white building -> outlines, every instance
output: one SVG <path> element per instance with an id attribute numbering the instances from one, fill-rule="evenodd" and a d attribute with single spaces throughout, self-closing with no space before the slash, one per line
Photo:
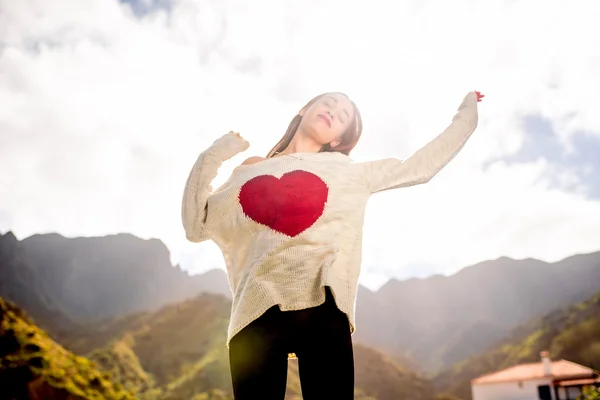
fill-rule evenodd
<path id="1" fill-rule="evenodd" d="M 590 368 L 565 360 L 551 361 L 548 352 L 541 352 L 541 362 L 516 365 L 499 371 L 481 376 L 471 381 L 472 395 L 472 400 L 575 400 L 581 393 L 581 387 L 588 385 L 600 385 L 600 377 L 598 373 Z"/>

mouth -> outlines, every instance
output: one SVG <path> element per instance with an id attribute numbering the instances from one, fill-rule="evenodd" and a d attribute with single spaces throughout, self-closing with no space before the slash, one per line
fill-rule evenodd
<path id="1" fill-rule="evenodd" d="M 321 114 L 317 116 L 324 121 L 328 126 L 329 127 L 331 127 L 331 120 L 327 117 L 323 115 L 322 116 Z"/>

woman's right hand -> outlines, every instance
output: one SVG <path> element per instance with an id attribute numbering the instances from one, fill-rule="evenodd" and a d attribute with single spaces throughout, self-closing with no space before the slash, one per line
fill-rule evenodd
<path id="1" fill-rule="evenodd" d="M 219 151 L 224 155 L 225 159 L 229 159 L 241 152 L 242 152 L 248 149 L 250 145 L 238 132 L 230 131 L 228 133 L 222 136 L 215 141 L 213 145 L 219 148 Z"/>

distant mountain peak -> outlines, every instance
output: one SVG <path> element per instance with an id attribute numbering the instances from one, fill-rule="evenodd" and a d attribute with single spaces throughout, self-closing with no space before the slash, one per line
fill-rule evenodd
<path id="1" fill-rule="evenodd" d="M 4 240 L 17 241 L 19 241 L 18 240 L 12 231 L 7 231 L 6 233 L 2 234 L 0 234 L 0 238 L 4 238 Z"/>

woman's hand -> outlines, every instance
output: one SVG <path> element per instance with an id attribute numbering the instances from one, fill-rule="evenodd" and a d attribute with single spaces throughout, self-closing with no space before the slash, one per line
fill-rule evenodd
<path id="1" fill-rule="evenodd" d="M 486 96 L 480 93 L 482 92 L 476 91 L 475 92 L 477 96 L 477 102 L 481 102 L 482 100 L 482 99 Z"/>
<path id="2" fill-rule="evenodd" d="M 217 139 L 215 141 L 213 144 L 214 147 L 219 153 L 222 161 L 227 160 L 233 157 L 239 153 L 244 151 L 249 148 L 250 145 L 238 132 L 230 131 L 228 133 Z"/>

